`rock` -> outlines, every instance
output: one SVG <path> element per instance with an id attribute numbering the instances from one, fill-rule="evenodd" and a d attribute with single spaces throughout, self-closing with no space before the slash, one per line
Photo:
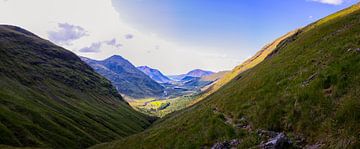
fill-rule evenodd
<path id="1" fill-rule="evenodd" d="M 210 148 L 213 149 L 230 149 L 230 145 L 226 142 L 219 142 L 215 144 Z"/>
<path id="2" fill-rule="evenodd" d="M 360 48 L 349 48 L 347 51 L 349 52 L 350 51 L 360 52 Z"/>
<path id="3" fill-rule="evenodd" d="M 238 145 L 240 144 L 240 140 L 236 139 L 233 139 L 233 140 L 221 142 L 219 142 L 215 144 L 210 148 L 212 149 L 229 149 L 234 148 Z"/>
<path id="4" fill-rule="evenodd" d="M 292 146 L 292 142 L 288 139 L 284 133 L 279 133 L 277 136 L 271 139 L 267 142 L 263 144 L 260 145 L 260 148 L 267 149 L 283 149 L 290 148 Z"/>
<path id="5" fill-rule="evenodd" d="M 240 140 L 236 139 L 232 139 L 234 140 L 231 140 L 229 144 L 234 147 L 235 146 L 239 145 L 240 144 Z"/>

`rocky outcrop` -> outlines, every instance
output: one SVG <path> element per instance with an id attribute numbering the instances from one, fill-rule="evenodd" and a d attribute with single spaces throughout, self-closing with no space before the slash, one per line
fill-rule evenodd
<path id="1" fill-rule="evenodd" d="M 267 149 L 283 149 L 290 148 L 294 145 L 293 144 L 287 136 L 283 133 L 271 132 L 271 136 L 272 135 L 276 134 L 276 136 L 270 139 L 265 143 L 259 145 L 260 148 Z"/>

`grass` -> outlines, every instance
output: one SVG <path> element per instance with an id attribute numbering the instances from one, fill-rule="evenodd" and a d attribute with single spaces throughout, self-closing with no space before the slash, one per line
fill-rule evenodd
<path id="1" fill-rule="evenodd" d="M 360 144 L 359 138 L 360 130 L 360 75 L 360 53 L 356 51 L 360 46 L 360 3 L 321 20 L 301 29 L 299 33 L 285 39 L 271 52 L 271 56 L 266 58 L 254 67 L 245 71 L 234 77 L 230 77 L 231 81 L 203 100 L 189 108 L 168 115 L 156 122 L 153 126 L 141 133 L 126 138 L 122 140 L 97 145 L 91 148 L 208 148 L 217 142 L 237 138 L 242 140 L 240 148 L 248 148 L 256 146 L 263 140 L 255 134 L 239 131 L 224 122 L 224 114 L 231 116 L 234 120 L 246 117 L 253 128 L 284 132 L 291 137 L 302 136 L 307 144 L 321 143 L 323 148 L 357 148 Z M 217 108 L 220 113 L 212 111 Z"/>
<path id="2" fill-rule="evenodd" d="M 99 143 L 125 137 L 141 131 L 150 125 L 150 118 L 132 109 L 120 96 L 110 82 L 94 72 L 91 68 L 84 63 L 74 54 L 66 50 L 40 38 L 20 28 L 2 25 L 0 29 L 0 139 L 0 144 L 19 147 L 66 148 L 84 148 Z"/>
<path id="3" fill-rule="evenodd" d="M 162 99 L 148 98 L 144 99 L 128 100 L 129 104 L 135 109 L 145 114 L 158 117 L 163 117 L 171 113 L 181 110 L 190 106 L 198 96 L 194 95 L 190 96 L 189 95 L 187 96 L 183 96 L 174 98 L 166 99 Z"/>

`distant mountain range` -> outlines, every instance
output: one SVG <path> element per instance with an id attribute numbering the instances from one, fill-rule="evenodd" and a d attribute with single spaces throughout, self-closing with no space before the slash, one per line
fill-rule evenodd
<path id="1" fill-rule="evenodd" d="M 186 76 L 197 77 L 210 76 L 208 75 L 214 74 L 214 72 L 202 70 L 200 69 L 196 69 L 194 70 L 193 70 L 187 73 Z"/>
<path id="2" fill-rule="evenodd" d="M 140 66 L 136 68 L 138 68 L 138 69 L 149 76 L 150 78 L 159 83 L 166 83 L 171 81 L 171 79 L 161 73 L 159 70 L 151 68 L 147 66 Z"/>
<path id="3" fill-rule="evenodd" d="M 93 60 L 88 58 L 82 57 L 81 59 L 93 68 L 97 72 L 105 77 L 111 81 L 112 83 L 120 93 L 133 98 L 159 97 L 163 95 L 164 91 L 164 87 L 162 86 L 137 68 L 127 60 L 120 56 L 115 55 L 101 61 Z"/>
<path id="4" fill-rule="evenodd" d="M 214 74 L 214 72 L 204 70 L 198 69 L 194 69 L 196 70 L 193 70 L 185 74 L 177 75 L 167 76 L 173 80 L 178 81 L 179 81 L 187 77 L 201 77 L 208 76 L 212 74 Z"/>
<path id="5" fill-rule="evenodd" d="M 173 98 L 185 95 L 196 94 L 200 93 L 201 92 L 203 87 L 207 86 L 215 82 L 216 81 L 225 74 L 224 72 L 214 73 L 214 72 L 197 69 L 191 71 L 185 74 L 173 76 L 168 77 L 162 74 L 159 70 L 145 66 L 139 66 L 137 68 L 146 74 L 151 78 L 162 85 L 165 89 L 164 90 L 165 95 L 163 97 L 169 98 Z"/>
<path id="6" fill-rule="evenodd" d="M 360 41 L 360 2 L 348 8 L 328 16 L 300 29 L 290 32 L 267 45 L 256 54 L 219 80 L 218 85 L 201 101 L 184 110 L 171 114 L 145 131 L 120 140 L 98 146 L 98 148 L 158 148 L 159 144 L 164 148 L 267 148 L 276 149 L 299 148 L 359 148 L 360 144 L 359 136 L 360 132 Z"/>

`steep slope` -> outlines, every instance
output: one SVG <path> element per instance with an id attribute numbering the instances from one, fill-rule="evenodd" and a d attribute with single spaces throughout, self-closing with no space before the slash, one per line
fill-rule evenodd
<path id="1" fill-rule="evenodd" d="M 260 63 L 273 53 L 275 49 L 288 41 L 286 40 L 290 40 L 297 35 L 300 31 L 301 30 L 297 29 L 296 30 L 289 32 L 281 37 L 266 45 L 252 57 L 248 59 L 238 66 L 235 67 L 232 71 L 228 72 L 227 71 L 215 73 L 211 75 L 200 77 L 202 78 L 200 81 L 215 80 L 213 79 L 217 80 L 215 81 L 209 85 L 201 89 L 203 90 L 203 91 L 199 97 L 195 100 L 193 100 L 191 104 L 195 104 L 204 99 L 208 96 L 210 95 L 232 80 L 241 73 L 246 71 L 254 67 Z"/>
<path id="2" fill-rule="evenodd" d="M 82 60 L 92 67 L 95 71 L 111 81 L 112 83 L 120 93 L 133 98 L 159 97 L 163 95 L 164 87 L 163 87 L 141 71 L 139 70 L 127 60 L 120 56 L 115 55 L 101 61 L 98 61 L 87 58 L 82 57 Z"/>
<path id="3" fill-rule="evenodd" d="M 141 66 L 137 67 L 139 70 L 146 74 L 152 79 L 159 83 L 166 83 L 171 81 L 171 79 L 170 79 L 161 73 L 159 70 L 151 68 L 147 66 Z"/>
<path id="4" fill-rule="evenodd" d="M 148 117 L 133 110 L 122 98 L 116 91 L 109 81 L 97 74 L 74 54 L 43 39 L 23 29 L 14 26 L 0 25 L 0 120 L 0 144 L 15 146 L 46 147 L 57 148 L 84 148 L 94 144 L 115 139 L 119 139 L 143 130 L 150 125 Z"/>
<path id="5" fill-rule="evenodd" d="M 210 81 L 214 82 L 219 80 L 221 79 L 229 73 L 231 72 L 229 71 L 221 71 L 219 72 L 213 73 L 213 74 L 201 77 L 201 80 L 204 81 Z"/>
<path id="6" fill-rule="evenodd" d="M 296 146 L 302 147 L 309 145 L 314 145 L 309 147 L 336 148 L 355 148 L 360 146 L 359 136 L 360 132 L 360 48 L 360 3 L 349 8 L 318 21 L 302 29 L 295 35 L 286 39 L 273 50 L 272 55 L 251 69 L 241 73 L 224 86 L 201 102 L 183 111 L 170 115 L 142 133 L 129 137 L 123 140 L 97 146 L 97 147 L 120 148 L 210 148 L 216 143 L 235 139 L 238 148 L 259 147 L 260 142 L 270 139 L 264 134 L 274 132 L 284 132 Z"/>

